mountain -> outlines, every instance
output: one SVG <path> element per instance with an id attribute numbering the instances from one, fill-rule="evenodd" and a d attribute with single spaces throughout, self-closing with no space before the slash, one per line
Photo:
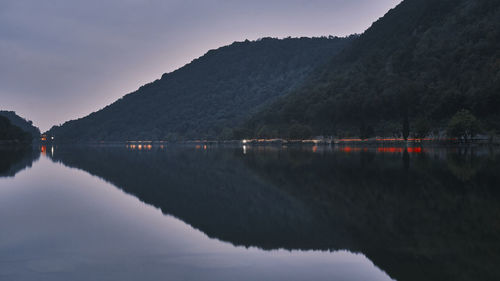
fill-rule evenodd
<path id="1" fill-rule="evenodd" d="M 484 130 L 500 129 L 500 41 L 500 0 L 405 0 L 372 25 L 369 29 L 327 64 L 317 70 L 304 84 L 291 94 L 280 99 L 251 118 L 242 128 L 248 136 L 291 136 L 304 137 L 315 135 L 355 136 L 365 134 L 400 135 L 405 118 L 413 131 L 418 124 L 427 123 L 431 130 L 442 130 L 453 115 L 463 109 L 469 111 L 481 121 Z"/>
<path id="2" fill-rule="evenodd" d="M 40 129 L 35 126 L 34 126 L 32 121 L 26 119 L 21 117 L 18 115 L 13 111 L 4 111 L 0 110 L 0 116 L 3 116 L 9 119 L 12 124 L 20 128 L 24 131 L 30 133 L 33 139 L 38 139 L 40 136 Z"/>
<path id="3" fill-rule="evenodd" d="M 10 120 L 6 117 L 0 114 L 0 144 L 27 144 L 32 142 L 33 136 L 29 133 L 17 126 L 12 124 Z"/>
<path id="4" fill-rule="evenodd" d="M 60 126 L 53 127 L 48 133 L 55 136 L 58 141 L 67 142 L 142 140 L 169 140 L 198 138 L 233 137 L 230 128 L 239 125 L 252 114 L 299 86 L 313 70 L 333 56 L 351 42 L 354 36 L 346 38 L 333 37 L 285 39 L 281 40 L 269 38 L 253 41 L 237 42 L 210 52 L 175 71 L 164 75 L 158 80 L 143 86 L 135 92 L 127 95 L 103 109 L 80 119 L 67 122 Z"/>

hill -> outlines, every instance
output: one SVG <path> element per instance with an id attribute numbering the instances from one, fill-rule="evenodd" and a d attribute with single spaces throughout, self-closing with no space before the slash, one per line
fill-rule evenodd
<path id="1" fill-rule="evenodd" d="M 199 138 L 232 137 L 231 128 L 239 125 L 252 114 L 299 86 L 313 70 L 336 54 L 354 38 L 323 37 L 325 38 L 289 38 L 281 40 L 269 38 L 253 41 L 238 42 L 209 52 L 185 66 L 171 73 L 165 74 L 158 80 L 144 86 L 101 110 L 80 119 L 67 122 L 60 126 L 53 127 L 48 133 L 55 136 L 58 141 L 67 142 L 142 140 L 170 140 Z"/>
<path id="2" fill-rule="evenodd" d="M 404 119 L 409 120 L 412 132 L 421 124 L 429 127 L 428 131 L 443 129 L 453 115 L 463 109 L 468 110 L 481 120 L 483 130 L 500 129 L 500 21 L 500 2 L 495 0 L 405 0 L 372 25 L 369 29 L 330 62 L 316 71 L 302 87 L 257 114 L 241 129 L 248 136 L 306 137 L 313 135 L 357 136 L 362 135 L 401 135 Z"/>
<path id="3" fill-rule="evenodd" d="M 0 144 L 24 144 L 31 143 L 33 137 L 29 133 L 24 131 L 19 127 L 12 124 L 10 120 L 6 117 L 0 115 Z"/>
<path id="4" fill-rule="evenodd" d="M 33 124 L 33 122 L 25 119 L 16 114 L 14 111 L 1 111 L 0 109 L 0 116 L 4 116 L 4 117 L 8 118 L 12 125 L 16 126 L 20 128 L 24 131 L 30 133 L 33 139 L 38 139 L 40 135 L 40 130 L 36 127 Z"/>

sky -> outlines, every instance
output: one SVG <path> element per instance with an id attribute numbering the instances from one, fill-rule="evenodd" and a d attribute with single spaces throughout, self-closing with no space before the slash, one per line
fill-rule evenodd
<path id="1" fill-rule="evenodd" d="M 135 91 L 142 85 L 160 78 L 163 73 L 169 73 L 209 51 L 236 41 L 253 40 L 264 37 L 343 36 L 362 32 L 402 0 L 187 0 L 1 0 L 0 5 L 0 110 L 12 110 L 30 120 L 43 131 L 72 119 L 80 118 L 102 108 L 128 93 Z"/>

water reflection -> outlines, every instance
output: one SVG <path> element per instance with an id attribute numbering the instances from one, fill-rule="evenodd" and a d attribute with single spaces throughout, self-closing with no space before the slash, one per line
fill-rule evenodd
<path id="1" fill-rule="evenodd" d="M 249 146 L 228 148 L 200 147 L 150 147 L 139 149 L 131 147 L 57 147 L 50 156 L 53 161 L 88 172 L 103 179 L 147 204 L 160 209 L 163 214 L 177 218 L 212 238 L 229 243 L 244 251 L 257 251 L 258 259 L 268 259 L 270 252 L 285 256 L 291 254 L 278 249 L 307 251 L 318 259 L 335 259 L 339 262 L 358 258 L 357 263 L 366 274 L 364 279 L 352 272 L 337 276 L 339 280 L 388 280 L 387 274 L 397 280 L 499 280 L 500 270 L 497 266 L 500 262 L 500 175 L 500 154 L 488 149 L 465 149 L 374 147 L 327 147 L 317 146 L 300 148 L 264 147 Z M 364 256 L 368 257 L 381 271 L 368 267 Z M 325 270 L 315 266 L 309 273 Z M 233 262 L 241 261 L 242 256 L 233 256 Z M 192 229 L 180 236 L 189 236 Z M 363 253 L 359 256 L 348 253 Z M 284 267 L 275 270 L 288 270 Z"/>
<path id="2" fill-rule="evenodd" d="M 31 167 L 32 163 L 38 159 L 40 155 L 40 151 L 31 147 L 27 147 L 5 146 L 0 146 L 0 177 L 12 177 L 27 167 Z"/>
<path id="3" fill-rule="evenodd" d="M 203 232 L 156 208 L 140 201 L 146 199 L 126 194 L 111 184 L 78 169 L 70 169 L 43 157 L 34 167 L 14 178 L 0 180 L 0 224 L 5 226 L 0 232 L 0 280 L 7 280 L 249 280 L 343 280 L 362 281 L 366 280 L 389 281 L 390 277 L 376 266 L 362 254 L 345 251 L 290 251 L 285 249 L 263 250 L 256 247 L 235 246 L 219 239 L 210 239 Z M 146 196 L 150 187 L 155 195 L 154 182 L 143 182 L 141 188 Z M 196 218 L 202 215 L 193 201 L 188 206 Z M 76 151 L 55 149 L 54 155 L 68 153 L 75 156 Z M 123 172 L 135 170 L 144 164 L 138 157 L 136 164 Z M 91 154 L 105 152 L 101 150 L 88 149 L 80 152 Z M 101 167 L 113 165 L 110 158 Z M 224 222 L 217 220 L 223 228 L 219 232 L 229 230 L 223 227 Z M 150 151 L 137 151 L 133 153 L 153 153 Z M 163 182 L 163 186 L 170 184 Z"/>

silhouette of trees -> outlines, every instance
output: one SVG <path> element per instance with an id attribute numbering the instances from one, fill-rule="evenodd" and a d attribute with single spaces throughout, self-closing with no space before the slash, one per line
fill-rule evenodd
<path id="1" fill-rule="evenodd" d="M 30 133 L 24 131 L 20 128 L 16 126 L 12 125 L 9 119 L 5 117 L 0 115 L 0 142 L 15 143 L 31 143 L 32 139 L 32 137 Z"/>
<path id="2" fill-rule="evenodd" d="M 481 130 L 481 126 L 479 120 L 468 110 L 463 109 L 456 113 L 451 119 L 448 124 L 447 132 L 450 137 L 456 137 L 461 140 L 465 142 L 471 141 Z"/>

